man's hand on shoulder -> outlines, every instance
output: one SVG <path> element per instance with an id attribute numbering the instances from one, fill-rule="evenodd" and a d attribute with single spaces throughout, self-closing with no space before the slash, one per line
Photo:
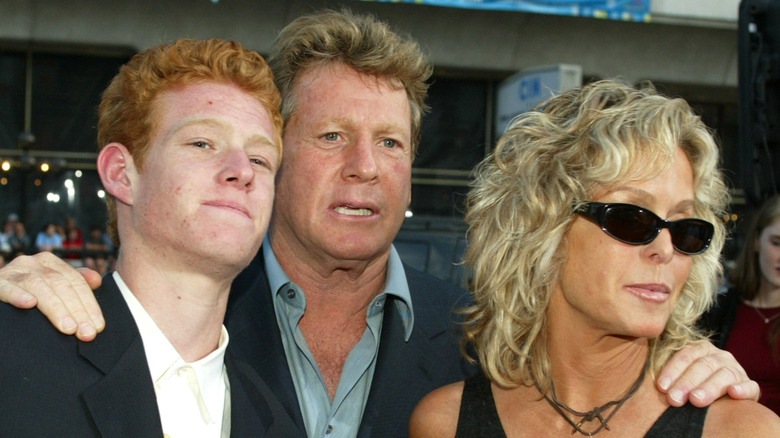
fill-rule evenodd
<path id="1" fill-rule="evenodd" d="M 687 346 L 678 352 L 669 360 L 660 373 L 657 380 L 658 389 L 667 395 L 668 402 L 674 406 L 680 406 L 688 402 L 699 407 L 708 406 L 725 394 L 734 399 L 746 399 L 757 401 L 761 392 L 756 381 L 750 380 L 745 371 L 730 352 L 719 349 L 707 341 Z"/>
<path id="2" fill-rule="evenodd" d="M 19 308 L 32 308 L 36 306 L 52 323 L 61 332 L 67 334 L 75 334 L 80 340 L 87 341 L 94 339 L 97 333 L 103 330 L 105 322 L 92 290 L 100 286 L 102 280 L 97 272 L 84 268 L 77 270 L 50 252 L 42 252 L 35 255 L 17 257 L 0 270 L 0 301 L 7 303 Z"/>

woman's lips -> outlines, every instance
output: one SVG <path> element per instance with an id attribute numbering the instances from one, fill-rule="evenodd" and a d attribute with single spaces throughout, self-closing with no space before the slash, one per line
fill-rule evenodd
<path id="1" fill-rule="evenodd" d="M 626 287 L 634 294 L 645 300 L 657 303 L 662 303 L 667 301 L 670 296 L 670 289 L 668 286 L 661 284 L 633 284 Z"/>

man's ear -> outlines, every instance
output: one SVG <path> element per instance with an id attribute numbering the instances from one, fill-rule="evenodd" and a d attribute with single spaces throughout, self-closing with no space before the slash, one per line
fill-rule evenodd
<path id="1" fill-rule="evenodd" d="M 107 192 L 114 196 L 116 200 L 128 205 L 133 205 L 133 185 L 137 180 L 137 171 L 131 154 L 123 144 L 114 142 L 107 145 L 100 151 L 97 160 L 97 169 L 103 185 Z"/>

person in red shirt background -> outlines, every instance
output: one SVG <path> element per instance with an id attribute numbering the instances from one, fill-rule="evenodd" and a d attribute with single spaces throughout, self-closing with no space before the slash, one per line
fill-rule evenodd
<path id="1" fill-rule="evenodd" d="M 775 195 L 766 201 L 756 215 L 746 237 L 744 245 L 729 278 L 731 285 L 727 293 L 719 296 L 718 304 L 702 320 L 702 326 L 714 331 L 716 345 L 731 352 L 749 375 L 759 383 L 761 394 L 759 401 L 780 415 L 780 195 Z"/>

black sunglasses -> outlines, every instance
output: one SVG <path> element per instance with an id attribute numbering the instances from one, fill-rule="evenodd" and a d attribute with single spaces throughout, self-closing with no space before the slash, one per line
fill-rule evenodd
<path id="1" fill-rule="evenodd" d="M 663 228 L 669 228 L 672 238 L 672 243 L 675 249 L 684 254 L 693 255 L 702 253 L 708 248 L 714 233 L 714 228 L 712 224 L 701 219 L 690 218 L 673 221 L 668 221 L 659 217 L 650 210 L 632 204 L 588 202 L 575 212 L 597 223 L 603 231 L 612 237 L 624 243 L 635 245 L 643 245 L 652 242 L 660 233 Z"/>

